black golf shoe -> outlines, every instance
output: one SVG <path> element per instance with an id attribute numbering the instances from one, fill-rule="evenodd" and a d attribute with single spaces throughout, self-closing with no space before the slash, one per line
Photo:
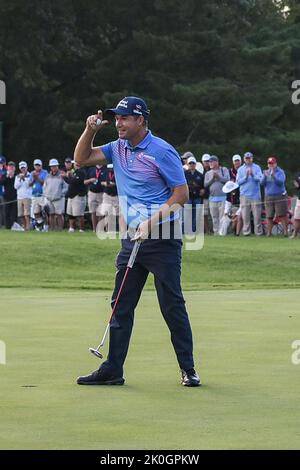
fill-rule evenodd
<path id="1" fill-rule="evenodd" d="M 90 374 L 90 375 L 85 376 L 81 376 L 77 378 L 77 384 L 82 385 L 123 385 L 125 381 L 123 377 L 119 377 L 115 375 L 108 371 L 107 371 L 99 369 Z"/>
<path id="2" fill-rule="evenodd" d="M 181 370 L 182 375 L 182 379 L 181 383 L 183 386 L 192 387 L 200 386 L 201 385 L 201 381 L 200 378 L 194 368 L 187 370 Z"/>

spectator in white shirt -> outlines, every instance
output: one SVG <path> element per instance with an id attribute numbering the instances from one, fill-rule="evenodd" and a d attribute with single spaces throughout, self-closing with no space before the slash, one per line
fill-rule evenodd
<path id="1" fill-rule="evenodd" d="M 19 164 L 20 174 L 16 176 L 14 186 L 17 191 L 18 215 L 23 226 L 25 230 L 30 230 L 30 214 L 31 210 L 32 190 L 30 183 L 31 176 L 28 171 L 28 167 L 26 161 L 21 161 Z"/>

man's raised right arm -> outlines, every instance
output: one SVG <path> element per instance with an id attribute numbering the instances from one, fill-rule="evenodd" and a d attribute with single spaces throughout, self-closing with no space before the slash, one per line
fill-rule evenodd
<path id="1" fill-rule="evenodd" d="M 98 114 L 94 115 L 88 117 L 86 123 L 86 127 L 83 133 L 79 139 L 76 146 L 74 153 L 74 160 L 82 166 L 86 166 L 105 165 L 107 162 L 104 154 L 99 147 L 93 147 L 93 141 L 96 134 L 103 127 L 108 124 L 108 120 L 102 120 L 102 111 L 98 111 Z"/>

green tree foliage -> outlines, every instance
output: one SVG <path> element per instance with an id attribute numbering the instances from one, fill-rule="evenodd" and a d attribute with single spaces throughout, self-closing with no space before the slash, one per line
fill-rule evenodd
<path id="1" fill-rule="evenodd" d="M 88 114 L 115 104 L 126 94 L 142 95 L 151 107 L 151 128 L 162 137 L 172 142 L 180 151 L 193 150 L 198 157 L 205 152 L 217 153 L 228 164 L 232 154 L 252 150 L 263 163 L 267 154 L 277 154 L 284 159 L 284 167 L 295 172 L 300 145 L 299 108 L 291 103 L 291 83 L 300 77 L 300 19 L 299 1 L 243 0 L 184 0 L 126 0 L 55 1 L 35 0 L 25 3 L 18 0 L 0 1 L 0 78 L 7 84 L 7 105 L 0 107 L 1 116 L 4 123 L 5 152 L 9 158 L 32 160 L 36 155 L 46 160 L 52 156 L 60 158 L 71 154 Z M 99 144 L 115 137 L 114 127 L 110 126 L 96 139 Z M 286 6 L 290 10 L 285 16 L 282 12 Z"/>

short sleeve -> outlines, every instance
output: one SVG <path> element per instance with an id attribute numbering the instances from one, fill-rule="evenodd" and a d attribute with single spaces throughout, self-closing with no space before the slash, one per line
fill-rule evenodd
<path id="1" fill-rule="evenodd" d="M 100 148 L 105 156 L 106 159 L 108 163 L 112 163 L 112 157 L 113 153 L 112 142 L 109 143 L 102 146 L 100 146 Z"/>
<path id="2" fill-rule="evenodd" d="M 186 184 L 186 179 L 184 174 L 184 170 L 182 166 L 181 160 L 178 154 L 175 150 L 169 149 L 162 158 L 159 163 L 159 172 L 166 182 L 169 188 L 173 188 L 182 185 Z"/>

